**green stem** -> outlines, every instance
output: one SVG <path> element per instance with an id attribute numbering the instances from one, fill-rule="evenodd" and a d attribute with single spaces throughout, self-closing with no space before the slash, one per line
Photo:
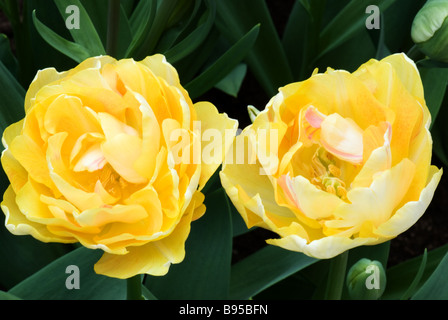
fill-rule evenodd
<path id="1" fill-rule="evenodd" d="M 121 8 L 120 4 L 120 0 L 109 0 L 108 19 L 107 43 L 106 51 L 108 55 L 115 57 L 117 52 L 118 36 L 119 28 L 120 8 Z"/>
<path id="2" fill-rule="evenodd" d="M 416 62 L 419 60 L 424 58 L 424 54 L 421 52 L 416 44 L 414 44 L 409 50 L 406 54 L 409 58 Z"/>
<path id="3" fill-rule="evenodd" d="M 127 300 L 142 300 L 144 299 L 142 293 L 142 278 L 139 274 L 127 279 Z"/>
<path id="4" fill-rule="evenodd" d="M 330 267 L 325 297 L 326 300 L 340 300 L 342 295 L 343 288 L 346 274 L 347 261 L 348 257 L 348 251 L 347 251 L 335 257 L 330 261 Z"/>

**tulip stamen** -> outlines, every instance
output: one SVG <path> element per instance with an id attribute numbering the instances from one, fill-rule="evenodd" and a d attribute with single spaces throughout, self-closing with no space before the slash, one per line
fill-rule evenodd
<path id="1" fill-rule="evenodd" d="M 341 174 L 341 170 L 335 163 L 333 156 L 327 152 L 323 147 L 319 147 L 316 151 L 312 158 L 313 178 L 312 176 L 311 182 L 319 189 L 335 195 L 344 200 L 347 199 L 347 193 L 345 184 L 340 178 Z"/>

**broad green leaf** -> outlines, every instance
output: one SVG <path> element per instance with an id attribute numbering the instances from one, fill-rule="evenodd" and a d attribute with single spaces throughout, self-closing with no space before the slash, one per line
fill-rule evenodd
<path id="1" fill-rule="evenodd" d="M 265 0 L 227 0 L 225 1 L 217 1 L 217 25 L 223 35 L 231 42 L 235 42 L 250 30 L 255 25 L 260 24 L 260 33 L 252 51 L 249 52 L 245 60 L 248 64 L 251 71 L 269 96 L 272 96 L 277 93 L 278 88 L 288 83 L 293 82 L 293 78 L 287 58 L 271 17 Z"/>
<path id="2" fill-rule="evenodd" d="M 298 79 L 302 78 L 302 73 L 305 65 L 310 58 L 309 55 L 313 49 L 311 43 L 312 23 L 310 15 L 304 6 L 301 1 L 296 1 L 287 22 L 282 40 L 282 44 L 290 66 L 294 79 Z"/>
<path id="3" fill-rule="evenodd" d="M 72 42 L 60 36 L 52 30 L 47 27 L 41 22 L 39 20 L 36 15 L 36 13 L 34 10 L 33 17 L 34 25 L 39 33 L 47 42 L 49 44 L 59 51 L 75 61 L 79 63 L 90 57 L 91 55 L 87 49 L 78 43 Z"/>
<path id="4" fill-rule="evenodd" d="M 157 297 L 154 296 L 145 285 L 142 284 L 142 293 L 143 297 L 147 300 L 158 300 Z"/>
<path id="5" fill-rule="evenodd" d="M 186 243 L 186 255 L 183 262 L 171 266 L 168 274 L 162 277 L 147 277 L 145 283 L 154 295 L 161 300 L 174 299 L 186 299 L 190 300 L 203 299 L 228 299 L 230 270 L 232 251 L 232 232 L 229 205 L 225 192 L 222 188 L 207 195 L 205 199 L 206 211 L 205 215 L 196 221 L 192 222 L 191 231 Z"/>
<path id="6" fill-rule="evenodd" d="M 35 76 L 38 70 L 49 67 L 53 67 L 60 71 L 70 69 L 76 66 L 77 62 L 49 44 L 40 34 L 35 26 L 33 16 L 35 12 L 40 22 L 50 29 L 56 31 L 59 36 L 65 39 L 70 39 L 70 34 L 65 25 L 65 21 L 58 13 L 58 9 L 53 1 L 37 0 L 28 0 L 23 2 L 23 31 L 21 34 L 27 44 L 29 49 L 21 50 L 16 51 L 20 65 L 21 72 L 26 72 L 28 81 L 22 85 L 27 88 Z M 24 56 L 19 56 L 22 51 Z"/>
<path id="7" fill-rule="evenodd" d="M 12 52 L 11 49 L 10 42 L 8 38 L 5 34 L 0 34 L 0 61 L 5 65 L 3 66 L 7 67 L 11 74 L 15 77 L 18 75 L 18 63 L 16 58 Z"/>
<path id="8" fill-rule="evenodd" d="M 154 19 L 148 32 L 145 32 L 144 36 L 140 45 L 137 46 L 135 52 L 132 52 L 133 57 L 136 59 L 142 59 L 148 55 L 152 54 L 163 32 L 176 5 L 179 0 L 163 0 L 165 1 L 160 1 L 160 3 L 155 14 Z M 128 56 L 132 53 L 128 52 Z"/>
<path id="9" fill-rule="evenodd" d="M 448 251 L 442 259 L 437 267 L 425 283 L 421 287 L 412 297 L 413 300 L 448 300 L 448 283 L 447 279 L 448 267 Z"/>
<path id="10" fill-rule="evenodd" d="M 166 55 L 168 62 L 175 63 L 196 50 L 206 38 L 210 31 L 214 23 L 215 19 L 216 10 L 216 6 L 215 2 L 210 0 L 205 2 L 208 4 L 208 9 L 204 16 L 206 16 L 205 21 L 201 24 L 193 31 L 183 40 L 165 52 L 165 57 Z"/>
<path id="11" fill-rule="evenodd" d="M 0 291 L 0 300 L 21 300 L 20 298 L 7 292 L 5 292 L 1 290 Z"/>
<path id="12" fill-rule="evenodd" d="M 318 68 L 320 72 L 325 72 L 329 66 L 334 69 L 343 69 L 352 72 L 358 69 L 360 65 L 375 57 L 377 49 L 371 38 L 367 29 L 363 29 L 352 37 L 342 45 L 335 48 L 331 51 L 324 55 L 317 61 L 309 65 L 307 70 L 306 77 L 310 76 L 314 68 Z M 356 55 L 352 53 L 356 51 Z"/>
<path id="13" fill-rule="evenodd" d="M 231 96 L 236 98 L 246 75 L 247 69 L 247 64 L 241 63 L 231 71 L 228 75 L 215 85 L 215 87 L 226 93 Z"/>
<path id="14" fill-rule="evenodd" d="M 242 299 L 249 299 L 276 283 L 318 261 L 317 259 L 311 258 L 301 253 L 290 251 L 274 246 L 269 245 L 233 265 L 231 273 L 230 299 Z"/>
<path id="15" fill-rule="evenodd" d="M 420 256 L 408 260 L 392 267 L 386 270 L 387 282 L 386 290 L 381 299 L 392 300 L 396 300 L 401 298 L 414 280 L 421 266 L 422 257 Z M 426 266 L 417 289 L 429 278 L 447 252 L 448 248 L 448 244 L 428 252 L 427 257 Z"/>
<path id="16" fill-rule="evenodd" d="M 190 83 L 198 74 L 209 66 L 211 62 L 209 61 L 216 61 L 212 58 L 216 53 L 222 39 L 219 32 L 215 26 L 211 31 L 207 38 L 201 46 L 201 50 L 196 51 L 195 54 L 192 54 L 186 57 L 179 63 L 175 63 L 173 64 L 178 71 L 180 79 L 182 84 Z M 228 49 L 227 42 L 225 48 Z M 218 52 L 221 54 L 221 51 Z"/>
<path id="17" fill-rule="evenodd" d="M 23 280 L 63 255 L 71 251 L 73 247 L 69 245 L 57 244 L 54 243 L 48 244 L 41 242 L 29 236 L 16 236 L 10 233 L 4 226 L 4 217 L 1 213 L 0 221 L 1 225 L 0 230 L 0 260 L 0 286 L 9 289 Z"/>
<path id="18" fill-rule="evenodd" d="M 129 19 L 126 10 L 129 10 L 129 6 L 133 1 L 125 0 L 127 1 L 121 1 L 121 6 L 118 18 L 113 17 L 116 29 L 116 44 L 115 53 L 106 51 L 107 54 L 112 55 L 116 58 L 119 59 L 123 58 L 132 40 L 132 34 Z M 108 45 L 108 39 L 109 29 L 108 21 L 109 13 L 108 13 L 110 1 L 101 1 L 81 0 L 81 3 L 85 9 L 93 24 L 95 29 L 103 44 Z"/>
<path id="19" fill-rule="evenodd" d="M 131 17 L 129 21 L 132 34 L 132 40 L 126 52 L 125 57 L 133 57 L 135 52 L 137 51 L 144 41 L 151 28 L 157 9 L 157 0 L 141 0 L 138 4 Z"/>
<path id="20" fill-rule="evenodd" d="M 399 52 L 404 51 L 411 47 L 414 44 L 411 38 L 410 33 L 413 21 L 418 11 L 424 4 L 428 0 L 415 0 L 411 1 L 407 0 L 395 0 L 386 11 L 382 11 L 381 30 L 385 25 L 385 43 L 391 52 Z"/>
<path id="21" fill-rule="evenodd" d="M 441 67 L 428 61 L 424 61 L 417 63 L 424 89 L 426 103 L 431 113 L 432 122 L 431 127 L 437 117 L 441 106 L 447 89 L 448 81 L 448 67 Z"/>
<path id="22" fill-rule="evenodd" d="M 0 60 L 0 88 L 2 88 L 0 91 L 0 127 L 1 133 L 8 126 L 13 123 L 19 121 L 24 115 L 24 108 L 23 103 L 24 101 L 25 91 L 15 78 L 4 65 Z"/>
<path id="23" fill-rule="evenodd" d="M 221 80 L 234 68 L 242 61 L 255 42 L 257 38 L 259 30 L 259 26 L 258 25 L 254 27 L 217 60 L 200 75 L 184 86 L 185 87 L 193 99 L 205 93 Z"/>
<path id="24" fill-rule="evenodd" d="M 126 298 L 126 280 L 112 278 L 96 274 L 93 268 L 94 264 L 98 261 L 102 254 L 102 250 L 92 250 L 81 247 L 56 260 L 31 276 L 18 284 L 8 292 L 25 300 L 121 300 Z M 68 278 L 77 276 L 75 271 L 70 271 L 69 266 L 74 266 L 79 268 L 79 289 L 67 289 L 66 282 L 75 284 L 74 278 Z"/>
<path id="25" fill-rule="evenodd" d="M 320 52 L 316 60 L 328 52 L 341 45 L 361 30 L 366 28 L 365 23 L 368 16 L 366 13 L 366 8 L 373 3 L 369 0 L 352 0 L 333 18 L 331 22 L 327 24 L 321 33 L 319 46 Z M 380 12 L 384 12 L 392 4 L 397 0 L 379 0 L 374 3 L 379 7 Z"/>
<path id="26" fill-rule="evenodd" d="M 75 6 L 79 9 L 79 13 L 80 29 L 72 28 L 69 30 L 74 42 L 78 44 L 87 49 L 90 55 L 90 56 L 94 56 L 103 55 L 106 53 L 104 47 L 92 21 L 89 16 L 87 12 L 82 4 L 79 0 L 54 0 L 55 3 L 59 10 L 61 15 L 65 21 L 68 17 L 69 19 L 70 11 L 67 13 L 66 11 L 69 6 Z"/>

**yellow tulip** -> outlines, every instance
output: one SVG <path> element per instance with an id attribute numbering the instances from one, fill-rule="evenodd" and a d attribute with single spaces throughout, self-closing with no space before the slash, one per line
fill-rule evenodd
<path id="1" fill-rule="evenodd" d="M 6 227 L 12 233 L 18 235 L 31 235 L 42 242 L 79 243 L 88 248 L 104 250 L 104 254 L 95 266 L 95 272 L 112 277 L 127 278 L 140 274 L 165 275 L 171 264 L 181 262 L 185 255 L 185 243 L 190 230 L 190 223 L 205 214 L 204 197 L 200 190 L 222 162 L 222 158 L 215 157 L 205 163 L 201 161 L 201 149 L 208 145 L 201 141 L 202 130 L 211 129 L 236 131 L 237 122 L 218 112 L 210 102 L 193 103 L 180 83 L 177 71 L 168 63 L 163 55 L 153 55 L 139 62 L 130 59 L 116 60 L 108 56 L 89 58 L 70 71 L 59 73 L 53 67 L 38 72 L 25 97 L 25 118 L 7 128 L 3 135 L 4 151 L 1 158 L 3 167 L 11 183 L 5 193 L 1 206 L 6 216 Z"/>
<path id="2" fill-rule="evenodd" d="M 266 240 L 270 244 L 322 259 L 331 258 L 353 247 L 378 244 L 391 239 L 408 229 L 422 216 L 431 201 L 443 171 L 431 165 L 432 139 L 429 130 L 431 119 L 424 97 L 422 83 L 416 65 L 403 54 L 395 54 L 378 61 L 373 59 L 364 64 L 354 73 L 329 68 L 325 73 L 314 73 L 308 80 L 283 86 L 251 124 L 238 136 L 228 154 L 220 174 L 223 187 L 249 228 L 255 226 L 271 230 L 278 234 L 278 238 Z"/>

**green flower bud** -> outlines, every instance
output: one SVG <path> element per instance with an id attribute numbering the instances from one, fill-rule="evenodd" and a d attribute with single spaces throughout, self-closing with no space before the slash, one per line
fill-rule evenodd
<path id="1" fill-rule="evenodd" d="M 353 265 L 348 272 L 346 282 L 349 294 L 352 299 L 367 300 L 375 300 L 380 298 L 384 292 L 386 285 L 386 274 L 382 264 L 378 261 L 374 261 L 364 258 Z"/>
<path id="2" fill-rule="evenodd" d="M 448 0 L 428 0 L 415 17 L 412 25 L 411 36 L 414 42 L 424 54 L 435 60 L 446 62 L 448 62 Z"/>
<path id="3" fill-rule="evenodd" d="M 261 112 L 252 105 L 249 105 L 247 108 L 250 119 L 252 123 L 253 123 L 255 119 L 258 115 Z"/>

